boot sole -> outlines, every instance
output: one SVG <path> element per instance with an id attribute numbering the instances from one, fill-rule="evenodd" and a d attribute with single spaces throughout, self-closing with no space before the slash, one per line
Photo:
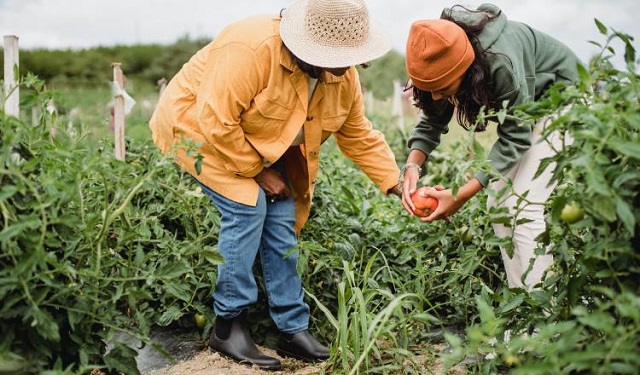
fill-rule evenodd
<path id="1" fill-rule="evenodd" d="M 232 361 L 239 364 L 249 367 L 257 366 L 261 369 L 268 370 L 280 370 L 283 365 L 262 365 L 255 363 L 249 361 L 245 359 L 240 359 L 214 348 L 209 344 L 209 349 L 214 352 L 220 354 L 224 358 Z"/>
<path id="2" fill-rule="evenodd" d="M 329 358 L 311 358 L 295 354 L 282 349 L 277 348 L 276 351 L 277 354 L 282 357 L 287 357 L 296 359 L 301 360 L 307 362 L 322 362 L 327 360 Z"/>

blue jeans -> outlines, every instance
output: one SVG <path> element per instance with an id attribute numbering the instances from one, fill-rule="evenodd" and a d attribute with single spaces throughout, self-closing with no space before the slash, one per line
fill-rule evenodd
<path id="1" fill-rule="evenodd" d="M 264 191 L 260 189 L 257 205 L 254 207 L 238 203 L 221 196 L 204 185 L 200 184 L 219 211 L 221 216 L 218 250 L 226 262 L 219 266 L 215 290 L 213 294 L 215 314 L 223 318 L 233 318 L 257 301 L 258 290 L 253 271 L 253 265 L 259 251 L 262 265 L 263 277 L 269 301 L 269 314 L 280 331 L 287 333 L 294 333 L 307 329 L 309 320 L 309 307 L 303 300 L 302 282 L 297 271 L 297 253 L 284 257 L 298 243 L 294 228 L 295 216 L 294 203 L 292 197 L 272 203 L 268 201 Z"/>

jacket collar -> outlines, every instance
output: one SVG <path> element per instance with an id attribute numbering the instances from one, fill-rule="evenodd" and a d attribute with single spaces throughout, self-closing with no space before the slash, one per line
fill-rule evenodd
<path id="1" fill-rule="evenodd" d="M 304 74 L 296 64 L 293 59 L 291 53 L 283 43 L 282 45 L 280 57 L 280 64 L 286 69 L 294 74 L 299 73 Z M 324 71 L 321 78 L 318 82 L 329 83 L 337 83 L 341 82 L 345 80 L 345 76 L 335 76 L 325 71 Z"/>
<path id="2" fill-rule="evenodd" d="M 496 17 L 487 24 L 478 35 L 478 40 L 483 48 L 487 49 L 491 47 L 501 35 L 507 23 L 507 18 L 500 8 L 492 4 L 483 4 L 476 9 L 489 14 L 492 16 Z M 486 16 L 485 14 L 477 12 L 458 11 L 451 9 L 445 9 L 445 10 L 453 20 L 464 24 L 475 25 L 481 22 Z"/>
<path id="3" fill-rule="evenodd" d="M 292 56 L 290 52 L 282 42 L 281 48 L 280 59 L 280 64 L 286 69 L 292 72 L 299 70 L 299 69 L 293 60 Z"/>
<path id="4" fill-rule="evenodd" d="M 507 22 L 507 18 L 505 14 L 497 6 L 490 4 L 483 4 L 477 9 L 480 10 L 485 11 L 493 15 L 497 15 L 497 17 L 488 23 L 480 34 L 479 33 L 478 39 L 483 48 L 487 49 L 491 47 L 501 35 L 505 27 Z"/>

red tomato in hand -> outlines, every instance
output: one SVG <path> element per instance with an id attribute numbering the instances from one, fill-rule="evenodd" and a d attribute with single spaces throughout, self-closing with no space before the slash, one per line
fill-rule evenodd
<path id="1" fill-rule="evenodd" d="M 424 186 L 419 188 L 411 194 L 411 199 L 415 207 L 414 213 L 420 217 L 426 217 L 430 215 L 432 211 L 436 209 L 438 205 L 438 200 L 432 197 L 425 197 L 420 193 L 423 191 L 427 191 L 428 187 Z"/>

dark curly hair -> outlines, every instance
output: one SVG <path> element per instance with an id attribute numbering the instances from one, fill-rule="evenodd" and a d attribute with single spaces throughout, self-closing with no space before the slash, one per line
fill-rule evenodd
<path id="1" fill-rule="evenodd" d="M 478 40 L 478 35 L 486 24 L 499 15 L 480 11 L 470 10 L 459 5 L 443 10 L 441 18 L 455 23 L 462 28 L 469 39 L 475 54 L 474 60 L 464 75 L 460 88 L 454 96 L 453 101 L 457 109 L 457 119 L 459 124 L 468 131 L 475 123 L 475 131 L 480 132 L 486 129 L 486 123 L 477 123 L 479 114 L 483 110 L 491 109 L 495 104 L 495 99 L 490 89 L 491 85 L 489 69 L 486 57 L 490 52 L 482 48 Z M 448 106 L 447 99 L 434 100 L 430 92 L 423 91 L 413 86 L 414 105 L 423 111 L 424 115 L 442 115 Z M 452 14 L 456 12 L 455 8 L 461 8 L 468 12 L 481 13 L 485 16 L 477 23 L 464 23 L 453 18 Z"/>

